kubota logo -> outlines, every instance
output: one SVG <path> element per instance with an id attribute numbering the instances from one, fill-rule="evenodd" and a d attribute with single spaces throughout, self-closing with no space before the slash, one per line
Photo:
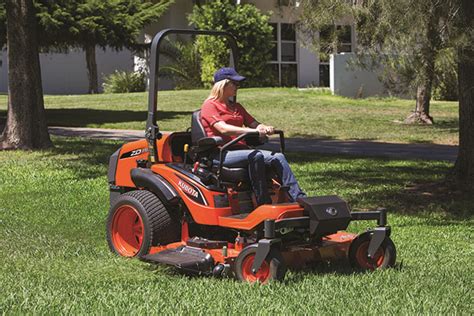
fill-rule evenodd
<path id="1" fill-rule="evenodd" d="M 337 209 L 333 207 L 329 207 L 325 210 L 326 212 L 327 213 L 332 216 L 336 216 L 338 213 Z"/>
<path id="2" fill-rule="evenodd" d="M 179 180 L 178 185 L 184 192 L 194 197 L 194 198 L 198 198 L 198 192 L 195 190 L 189 185 L 183 181 L 181 180 Z"/>

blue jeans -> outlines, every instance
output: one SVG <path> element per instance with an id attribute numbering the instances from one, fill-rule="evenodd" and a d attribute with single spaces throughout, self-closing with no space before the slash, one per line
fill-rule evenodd
<path id="1" fill-rule="evenodd" d="M 267 204 L 271 204 L 271 199 L 268 190 L 265 171 L 265 166 L 271 166 L 278 176 L 282 186 L 285 186 L 289 188 L 290 201 L 296 201 L 297 198 L 307 196 L 300 187 L 283 153 L 276 153 L 265 150 L 243 149 L 245 150 L 233 150 L 225 152 L 223 165 L 227 167 L 242 168 L 248 168 L 249 176 L 251 180 L 252 187 L 256 196 L 257 202 L 258 205 Z"/>

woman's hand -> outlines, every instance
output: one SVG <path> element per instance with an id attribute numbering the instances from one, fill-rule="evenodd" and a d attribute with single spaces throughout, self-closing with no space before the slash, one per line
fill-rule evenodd
<path id="1" fill-rule="evenodd" d="M 274 134 L 274 130 L 275 130 L 273 126 L 268 126 L 263 124 L 259 124 L 257 127 L 257 129 L 260 133 L 261 134 L 270 135 Z"/>

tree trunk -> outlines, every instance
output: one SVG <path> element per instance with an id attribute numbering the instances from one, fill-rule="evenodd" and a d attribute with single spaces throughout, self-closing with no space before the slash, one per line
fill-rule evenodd
<path id="1" fill-rule="evenodd" d="M 462 47 L 458 49 L 458 74 L 459 96 L 459 150 L 457 159 L 455 165 L 454 172 L 457 185 L 462 191 L 474 192 L 474 46 L 472 41 L 474 40 L 472 37 L 466 41 L 467 47 Z M 464 26 L 467 30 L 467 25 L 472 25 L 474 20 L 474 9 L 469 0 L 462 0 L 461 21 L 465 20 Z"/>
<path id="2" fill-rule="evenodd" d="M 405 120 L 405 123 L 409 124 L 418 123 L 429 124 L 433 124 L 434 122 L 433 118 L 429 115 L 431 94 L 431 83 L 429 88 L 425 85 L 419 85 L 417 89 L 416 106 L 415 111 L 408 116 Z"/>
<path id="3" fill-rule="evenodd" d="M 52 146 L 48 131 L 45 115 L 38 48 L 36 18 L 32 0 L 6 0 L 7 27 L 8 79 L 9 94 L 6 126 L 0 139 L 0 149 L 40 149 Z"/>
<path id="4" fill-rule="evenodd" d="M 434 123 L 433 119 L 430 115 L 431 90 L 434 74 L 434 62 L 435 58 L 434 54 L 426 53 L 425 60 L 422 66 L 421 75 L 424 81 L 416 88 L 416 101 L 415 112 L 411 113 L 405 120 L 405 123 L 410 124 L 417 123 L 430 124 Z"/>
<path id="5" fill-rule="evenodd" d="M 432 124 L 434 123 L 433 119 L 430 115 L 430 105 L 432 85 L 435 74 L 435 61 L 437 52 L 437 48 L 440 45 L 437 27 L 439 20 L 438 14 L 430 13 L 430 18 L 426 27 L 426 32 L 424 40 L 422 41 L 420 53 L 421 61 L 421 66 L 419 74 L 420 82 L 418 85 L 417 90 L 416 104 L 415 111 L 406 118 L 405 123 L 413 123 Z"/>
<path id="6" fill-rule="evenodd" d="M 88 93 L 90 94 L 94 94 L 99 93 L 98 80 L 97 69 L 96 56 L 95 45 L 93 44 L 86 44 L 84 47 L 86 58 L 88 76 L 89 86 Z"/>

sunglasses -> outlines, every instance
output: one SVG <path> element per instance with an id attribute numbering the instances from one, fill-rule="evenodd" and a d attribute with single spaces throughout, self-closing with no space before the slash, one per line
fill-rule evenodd
<path id="1" fill-rule="evenodd" d="M 230 81 L 230 85 L 231 84 L 238 88 L 240 86 L 239 82 L 235 81 Z"/>

